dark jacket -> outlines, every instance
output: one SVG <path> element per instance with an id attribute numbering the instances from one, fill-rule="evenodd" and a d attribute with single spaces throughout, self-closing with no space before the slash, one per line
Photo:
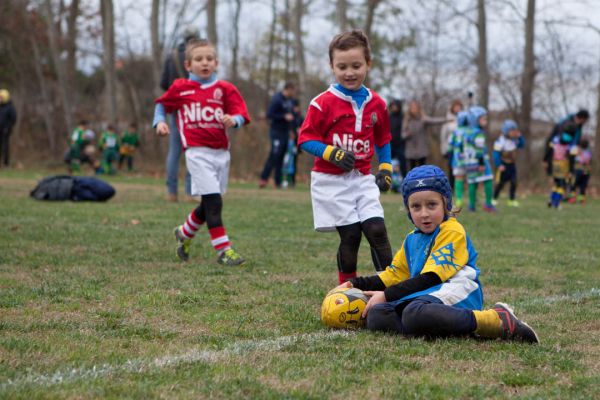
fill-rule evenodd
<path id="1" fill-rule="evenodd" d="M 283 134 L 288 134 L 294 125 L 294 121 L 287 121 L 285 118 L 285 114 L 290 113 L 294 114 L 295 99 L 285 97 L 282 92 L 277 92 L 272 98 L 267 113 L 267 118 L 271 120 L 271 130 Z"/>
<path id="2" fill-rule="evenodd" d="M 391 146 L 393 150 L 404 152 L 405 141 L 402 137 L 403 113 L 401 110 L 397 112 L 393 112 L 389 114 L 390 124 L 390 129 L 392 138 L 391 141 Z"/>
<path id="3" fill-rule="evenodd" d="M 184 65 L 185 57 L 185 43 L 180 43 L 178 47 L 169 53 L 165 60 L 159 86 L 166 92 L 176 78 L 185 78 L 187 75 Z"/>
<path id="4" fill-rule="evenodd" d="M 15 108 L 10 100 L 9 102 L 0 105 L 0 134 L 9 134 L 12 128 L 16 121 L 17 116 Z"/>

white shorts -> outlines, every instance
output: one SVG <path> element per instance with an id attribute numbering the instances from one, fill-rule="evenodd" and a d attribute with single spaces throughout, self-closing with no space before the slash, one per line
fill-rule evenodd
<path id="1" fill-rule="evenodd" d="M 191 177 L 191 196 L 197 196 L 218 193 L 223 194 L 227 191 L 230 160 L 230 154 L 228 150 L 224 149 L 214 149 L 207 147 L 192 147 L 185 150 L 186 164 Z"/>
<path id="2" fill-rule="evenodd" d="M 311 192 L 314 222 L 315 231 L 324 232 L 335 231 L 337 227 L 361 222 L 374 217 L 384 217 L 384 212 L 379 200 L 380 192 L 373 175 L 362 175 L 359 171 L 354 170 L 341 175 L 335 175 L 311 171 Z"/>

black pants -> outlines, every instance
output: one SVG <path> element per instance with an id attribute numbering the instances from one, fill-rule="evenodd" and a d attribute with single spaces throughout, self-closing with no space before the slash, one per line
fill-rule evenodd
<path id="1" fill-rule="evenodd" d="M 5 166 L 9 166 L 9 152 L 10 150 L 9 145 L 10 129 L 4 129 L 0 126 L 0 160 Z"/>
<path id="2" fill-rule="evenodd" d="M 435 297 L 425 295 L 397 304 L 393 302 L 379 304 L 371 308 L 367 316 L 367 326 L 369 330 L 393 332 L 409 336 L 422 336 L 434 338 L 439 337 L 462 336 L 471 334 L 477 328 L 475 317 L 471 310 L 445 305 Z"/>
<path id="3" fill-rule="evenodd" d="M 122 165 L 125 160 L 127 160 L 127 162 L 128 170 L 131 171 L 133 170 L 133 156 L 120 154 L 119 159 L 119 169 L 121 169 Z"/>
<path id="4" fill-rule="evenodd" d="M 517 181 L 517 172 L 515 164 L 505 164 L 505 170 L 500 172 L 500 177 L 495 189 L 493 198 L 497 199 L 504 186 L 508 182 L 510 182 L 509 192 L 509 196 L 510 200 L 514 200 L 516 195 Z"/>
<path id="5" fill-rule="evenodd" d="M 288 131 L 282 132 L 272 130 L 270 131 L 271 147 L 270 152 L 263 169 L 260 178 L 265 181 L 268 180 L 272 170 L 274 170 L 274 179 L 276 187 L 280 187 L 282 182 L 282 169 L 284 157 L 287 150 L 288 140 Z"/>
<path id="6" fill-rule="evenodd" d="M 589 180 L 591 174 L 587 174 L 580 170 L 576 170 L 575 173 L 575 189 L 578 190 L 579 194 L 581 195 L 585 195 Z"/>
<path id="7" fill-rule="evenodd" d="M 453 153 L 452 151 L 448 151 L 444 156 L 446 158 L 447 166 L 447 170 L 448 170 L 447 174 L 451 188 L 454 188 L 455 180 L 455 178 L 453 172 L 452 159 L 453 161 Z"/>
<path id="8" fill-rule="evenodd" d="M 408 158 L 408 169 L 409 171 L 416 167 L 421 166 L 426 164 L 426 157 L 421 157 L 423 158 L 413 159 Z"/>
<path id="9" fill-rule="evenodd" d="M 403 147 L 392 148 L 391 151 L 392 159 L 394 159 L 398 160 L 400 171 L 402 177 L 405 177 L 408 171 L 407 168 L 407 161 L 405 156 L 404 147 L 402 146 Z"/>

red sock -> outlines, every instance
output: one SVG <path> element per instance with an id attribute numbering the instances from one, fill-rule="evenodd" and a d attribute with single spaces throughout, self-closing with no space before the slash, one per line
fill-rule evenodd
<path id="1" fill-rule="evenodd" d="M 350 273 L 346 273 L 339 271 L 338 270 L 338 275 L 339 283 L 341 284 L 351 279 L 356 277 L 357 275 L 356 271 Z"/>
<path id="2" fill-rule="evenodd" d="M 182 225 L 181 232 L 186 238 L 192 239 L 195 235 L 198 230 L 204 222 L 203 220 L 199 219 L 193 210 L 189 215 L 184 224 Z"/>
<path id="3" fill-rule="evenodd" d="M 211 244 L 219 254 L 231 248 L 231 244 L 225 230 L 223 226 L 213 228 L 209 229 L 209 233 L 211 238 Z"/>

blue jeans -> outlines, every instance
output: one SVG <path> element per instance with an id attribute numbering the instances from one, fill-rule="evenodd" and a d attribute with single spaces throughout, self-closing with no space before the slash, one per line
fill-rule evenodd
<path id="1" fill-rule="evenodd" d="M 280 187 L 282 182 L 282 172 L 283 162 L 288 144 L 288 131 L 277 131 L 271 128 L 270 132 L 271 148 L 268 158 L 265 163 L 261 176 L 262 180 L 266 181 L 268 180 L 272 170 L 274 170 L 274 179 L 276 187 Z"/>
<path id="2" fill-rule="evenodd" d="M 167 120 L 170 128 L 169 143 L 169 148 L 166 160 L 166 172 L 167 176 L 166 181 L 167 189 L 169 194 L 177 195 L 178 191 L 178 184 L 179 172 L 180 158 L 183 153 L 181 139 L 177 128 L 176 119 L 174 114 L 167 114 Z M 185 183 L 185 192 L 187 195 L 191 195 L 191 177 L 186 168 Z"/>

